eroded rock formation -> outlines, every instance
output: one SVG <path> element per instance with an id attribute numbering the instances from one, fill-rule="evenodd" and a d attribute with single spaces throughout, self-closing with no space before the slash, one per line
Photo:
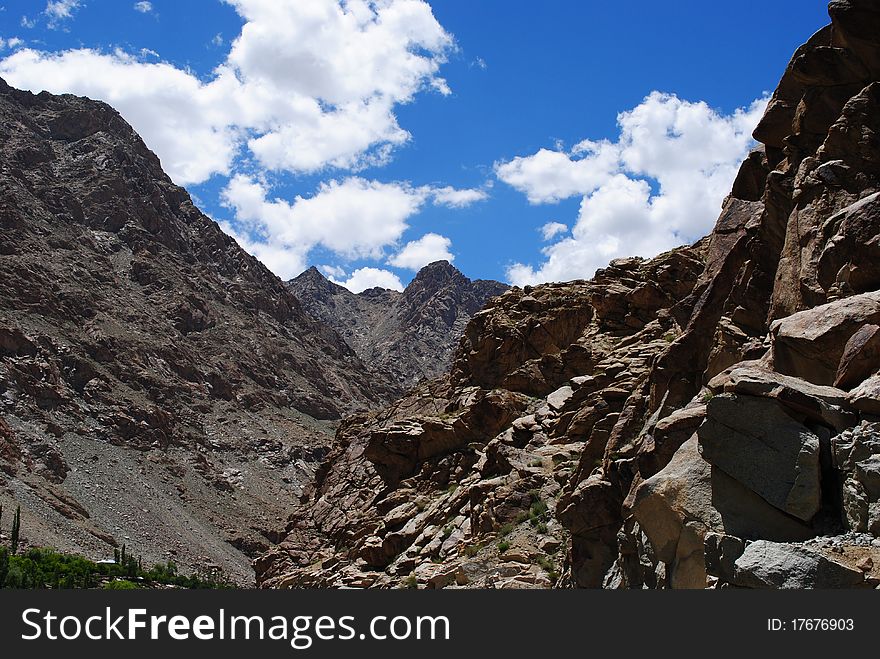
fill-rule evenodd
<path id="1" fill-rule="evenodd" d="M 617 260 L 590 281 L 510 290 L 469 322 L 449 375 L 423 386 L 385 411 L 349 419 L 339 431 L 335 446 L 288 524 L 283 542 L 255 563 L 261 586 L 578 587 L 862 587 L 880 584 L 879 566 L 880 364 L 877 359 L 880 213 L 880 8 L 866 0 L 836 0 L 828 5 L 832 22 L 796 51 L 754 135 L 761 145 L 744 163 L 710 237 L 652 260 Z"/>

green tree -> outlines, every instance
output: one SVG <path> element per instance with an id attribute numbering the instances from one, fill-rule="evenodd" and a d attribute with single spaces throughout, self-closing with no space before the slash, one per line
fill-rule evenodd
<path id="1" fill-rule="evenodd" d="M 17 506 L 13 520 L 13 524 L 11 534 L 11 539 L 10 546 L 12 554 L 16 554 L 18 549 L 20 529 L 20 506 Z"/>

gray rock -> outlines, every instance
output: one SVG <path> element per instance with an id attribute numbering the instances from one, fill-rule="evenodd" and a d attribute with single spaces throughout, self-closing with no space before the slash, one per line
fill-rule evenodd
<path id="1" fill-rule="evenodd" d="M 842 487 L 842 500 L 844 516 L 846 522 L 847 528 L 854 531 L 863 532 L 867 530 L 868 526 L 869 504 L 867 496 L 861 483 L 857 480 L 853 478 L 847 478 Z"/>
<path id="2" fill-rule="evenodd" d="M 701 588 L 705 586 L 706 570 L 704 554 L 704 538 L 707 533 L 726 534 L 741 538 L 770 538 L 780 541 L 805 540 L 813 535 L 810 528 L 780 511 L 719 469 L 713 467 L 700 456 L 696 435 L 682 445 L 664 469 L 642 483 L 636 491 L 632 514 L 643 530 L 658 560 L 669 565 L 669 582 L 672 587 Z"/>
<path id="3" fill-rule="evenodd" d="M 708 385 L 713 392 L 735 393 L 776 399 L 786 408 L 810 419 L 839 430 L 853 426 L 857 421 L 856 415 L 842 409 L 848 402 L 848 393 L 835 387 L 816 385 L 802 379 L 774 372 L 761 362 L 751 361 L 734 365 L 711 380 Z"/>
<path id="4" fill-rule="evenodd" d="M 816 552 L 797 545 L 777 543 L 762 540 L 754 542 L 747 546 L 743 555 L 735 561 L 734 580 L 735 585 L 750 588 L 794 589 L 816 588 L 853 588 L 864 584 L 864 577 L 861 571 L 831 560 Z"/>
<path id="5" fill-rule="evenodd" d="M 863 423 L 862 425 L 849 429 L 832 438 L 831 443 L 834 463 L 837 468 L 847 472 L 855 470 L 856 463 L 866 459 L 876 454 L 880 454 L 880 423 Z"/>
<path id="6" fill-rule="evenodd" d="M 871 457 L 861 461 L 856 464 L 856 477 L 860 483 L 864 486 L 866 492 L 871 501 L 877 501 L 880 497 L 880 454 L 874 454 Z"/>
<path id="7" fill-rule="evenodd" d="M 805 426 L 791 418 L 776 401 L 762 398 L 724 394 L 710 399 L 707 408 L 707 420 L 698 431 L 700 447 L 703 458 L 756 493 L 773 506 L 804 521 L 809 521 L 819 510 L 821 499 L 819 464 L 819 438 Z"/>
<path id="8" fill-rule="evenodd" d="M 745 549 L 745 543 L 739 538 L 730 535 L 715 533 L 708 533 L 705 538 L 705 551 L 707 572 L 711 575 L 718 577 L 723 582 L 730 582 L 734 579 L 735 562 L 743 553 Z"/>
<path id="9" fill-rule="evenodd" d="M 563 386 L 550 394 L 547 398 L 547 402 L 550 408 L 557 411 L 563 408 L 573 394 L 573 389 L 569 386 Z"/>

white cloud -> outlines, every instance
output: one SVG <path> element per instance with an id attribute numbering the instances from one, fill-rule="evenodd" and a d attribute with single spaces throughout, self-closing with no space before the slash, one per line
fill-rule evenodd
<path id="1" fill-rule="evenodd" d="M 576 195 L 589 193 L 608 181 L 619 168 L 620 156 L 620 146 L 607 141 L 593 142 L 583 141 L 570 154 L 541 148 L 534 156 L 517 157 L 507 163 L 496 163 L 495 172 L 499 179 L 527 195 L 529 202 L 533 204 L 555 202 Z"/>
<path id="2" fill-rule="evenodd" d="M 211 40 L 211 42 L 214 46 L 219 47 L 223 45 L 225 41 L 221 33 L 217 33 Z"/>
<path id="3" fill-rule="evenodd" d="M 557 235 L 568 232 L 568 226 L 559 222 L 552 221 L 543 225 L 540 230 L 544 241 L 548 241 L 554 239 Z"/>
<path id="4" fill-rule="evenodd" d="M 424 193 L 405 184 L 370 181 L 357 177 L 323 183 L 316 194 L 307 198 L 297 196 L 292 203 L 281 199 L 268 199 L 266 186 L 250 177 L 239 175 L 233 177 L 222 194 L 224 201 L 235 213 L 235 231 L 255 236 L 244 248 L 263 259 L 262 254 L 267 254 L 266 265 L 285 280 L 304 270 L 305 256 L 312 249 L 320 245 L 345 259 L 382 258 L 386 247 L 397 243 L 408 227 L 407 219 L 419 211 L 425 200 Z"/>
<path id="5" fill-rule="evenodd" d="M 328 264 L 324 264 L 317 267 L 328 277 L 334 280 L 342 279 L 346 277 L 346 273 L 345 269 L 341 267 Z"/>
<path id="6" fill-rule="evenodd" d="M 430 194 L 435 204 L 453 208 L 464 208 L 480 201 L 486 200 L 489 196 L 488 192 L 484 189 L 470 188 L 472 189 L 456 189 L 450 186 L 439 188 L 430 188 Z"/>
<path id="7" fill-rule="evenodd" d="M 398 245 L 408 227 L 408 219 L 420 211 L 429 200 L 435 200 L 439 189 L 429 186 L 415 187 L 405 182 L 384 183 L 355 176 L 322 183 L 312 197 L 297 196 L 291 201 L 270 197 L 267 185 L 251 176 L 234 175 L 221 193 L 222 201 L 234 214 L 234 222 L 224 225 L 224 229 L 236 238 L 242 247 L 262 260 L 274 272 L 284 279 L 292 278 L 304 269 L 309 253 L 316 247 L 324 248 L 344 260 L 385 258 L 386 250 Z M 453 260 L 450 239 L 429 232 L 421 238 L 408 243 L 387 261 L 390 265 L 415 270 L 435 260 Z M 451 188 L 441 188 L 442 195 L 463 192 Z M 324 270 L 338 280 L 345 274 Z"/>
<path id="8" fill-rule="evenodd" d="M 444 260 L 452 262 L 455 256 L 449 251 L 452 243 L 449 238 L 433 233 L 427 233 L 422 238 L 409 242 L 396 254 L 387 261 L 393 266 L 417 271 L 426 265 L 435 261 Z"/>
<path id="9" fill-rule="evenodd" d="M 82 6 L 81 0 L 49 0 L 46 5 L 44 12 L 47 18 L 48 27 L 52 29 L 56 29 L 62 25 L 64 21 L 72 18 L 75 11 Z"/>
<path id="10" fill-rule="evenodd" d="M 751 132 L 766 107 L 766 97 L 728 115 L 719 114 L 704 103 L 686 102 L 672 95 L 653 92 L 636 108 L 617 117 L 621 135 L 615 143 L 583 141 L 568 153 L 543 149 L 535 154 L 496 165 L 498 177 L 525 193 L 531 203 L 546 203 L 574 196 L 582 196 L 579 214 L 571 235 L 543 249 L 545 261 L 536 267 L 515 262 L 508 270 L 508 279 L 517 285 L 591 277 L 597 268 L 604 267 L 611 259 L 629 255 L 650 256 L 700 237 L 711 229 L 743 158 L 752 146 Z"/>
<path id="11" fill-rule="evenodd" d="M 136 11 L 145 14 L 153 12 L 153 7 L 152 3 L 146 0 L 143 0 L 138 2 L 134 3 L 133 8 Z"/>
<path id="12" fill-rule="evenodd" d="M 24 49 L 0 61 L 0 73 L 11 85 L 38 91 L 87 95 L 113 104 L 158 154 L 171 177 L 180 184 L 200 183 L 215 174 L 229 174 L 233 161 L 245 144 L 263 168 L 313 173 L 329 167 L 355 169 L 388 161 L 393 149 L 409 141 L 410 134 L 399 126 L 394 112 L 396 105 L 411 102 L 419 91 L 429 89 L 450 92 L 438 71 L 453 43 L 424 0 L 308 0 L 227 0 L 245 20 L 240 35 L 232 42 L 225 62 L 206 81 L 168 63 L 146 63 L 122 52 L 104 53 L 87 48 L 55 53 Z M 70 16 L 79 3 L 75 0 L 59 0 L 46 7 L 58 21 Z"/>
<path id="13" fill-rule="evenodd" d="M 37 20 L 29 17 L 25 15 L 23 15 L 20 20 L 20 24 L 22 27 L 30 29 L 35 27 L 37 23 Z"/>
<path id="14" fill-rule="evenodd" d="M 402 291 L 404 288 L 399 278 L 393 273 L 387 270 L 370 267 L 358 268 L 353 272 L 350 278 L 345 281 L 334 281 L 336 283 L 344 286 L 354 293 L 359 293 L 370 288 L 377 287 L 399 291 Z"/>

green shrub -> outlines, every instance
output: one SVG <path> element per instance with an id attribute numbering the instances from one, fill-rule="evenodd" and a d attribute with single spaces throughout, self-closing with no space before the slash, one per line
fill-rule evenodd
<path id="1" fill-rule="evenodd" d="M 484 545 L 477 543 L 479 544 L 469 545 L 463 548 L 463 552 L 466 556 L 472 558 L 476 556 L 482 549 Z"/>
<path id="2" fill-rule="evenodd" d="M 555 563 L 547 557 L 542 555 L 537 558 L 536 562 L 547 574 L 551 582 L 555 582 L 559 577 L 559 573 Z"/>
<path id="3" fill-rule="evenodd" d="M 511 545 L 509 541 L 505 540 L 503 540 L 498 543 L 498 549 L 500 553 L 504 553 L 505 552 L 509 549 Z"/>
<path id="4" fill-rule="evenodd" d="M 103 585 L 103 589 L 108 590 L 133 590 L 142 589 L 139 585 L 131 581 L 123 579 L 115 579 Z"/>

